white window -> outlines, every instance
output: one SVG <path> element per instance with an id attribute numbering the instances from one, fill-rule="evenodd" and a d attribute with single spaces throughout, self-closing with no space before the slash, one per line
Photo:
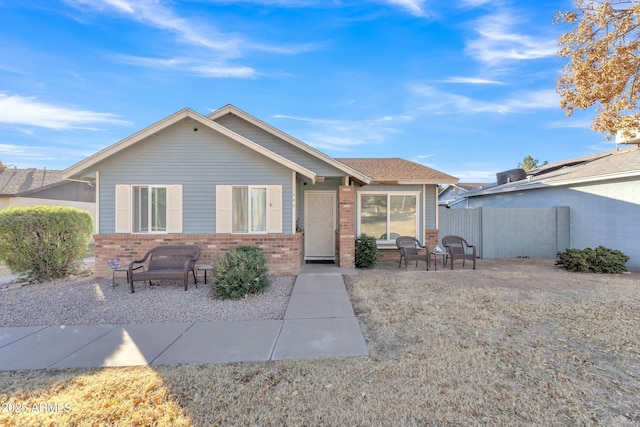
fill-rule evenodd
<path id="1" fill-rule="evenodd" d="M 282 233 L 282 186 L 278 185 L 252 186 L 248 185 L 216 185 L 216 233 Z"/>
<path id="2" fill-rule="evenodd" d="M 115 233 L 182 233 L 182 185 L 115 185 Z"/>
<path id="3" fill-rule="evenodd" d="M 419 212 L 418 208 L 419 192 L 358 192 L 359 207 L 358 216 L 359 234 L 365 234 L 373 236 L 381 243 L 389 243 L 394 242 L 398 236 L 411 236 L 419 239 Z"/>
<path id="4" fill-rule="evenodd" d="M 133 196 L 133 212 L 132 231 L 135 233 L 158 233 L 167 231 L 167 191 L 166 187 L 141 186 L 132 186 Z"/>
<path id="5" fill-rule="evenodd" d="M 267 231 L 267 201 L 266 197 L 267 191 L 266 187 L 233 186 L 232 189 L 232 233 L 258 233 Z"/>

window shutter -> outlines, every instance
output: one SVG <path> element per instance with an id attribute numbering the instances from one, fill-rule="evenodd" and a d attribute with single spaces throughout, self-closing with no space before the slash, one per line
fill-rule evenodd
<path id="1" fill-rule="evenodd" d="M 183 203 L 182 196 L 182 185 L 169 185 L 167 188 L 167 233 L 182 233 L 183 226 L 182 215 L 182 207 Z"/>
<path id="2" fill-rule="evenodd" d="M 115 185 L 115 233 L 131 233 L 131 187 L 128 185 Z"/>
<path id="3" fill-rule="evenodd" d="M 231 233 L 231 186 L 227 185 L 216 185 L 216 233 Z"/>
<path id="4" fill-rule="evenodd" d="M 268 202 L 267 233 L 282 233 L 282 186 L 277 185 L 267 187 L 268 196 Z"/>

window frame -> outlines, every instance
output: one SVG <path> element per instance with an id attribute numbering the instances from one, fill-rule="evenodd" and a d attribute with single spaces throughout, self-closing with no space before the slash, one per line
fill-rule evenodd
<path id="1" fill-rule="evenodd" d="M 357 235 L 361 235 L 362 231 L 361 215 L 362 213 L 362 196 L 383 195 L 387 197 L 387 206 L 391 206 L 391 196 L 411 196 L 415 197 L 416 203 L 416 215 L 415 222 L 416 235 L 412 236 L 419 240 L 421 239 L 422 233 L 420 225 L 422 223 L 421 218 L 421 198 L 422 192 L 417 190 L 404 191 L 394 190 L 381 190 L 377 191 L 373 190 L 367 191 L 357 191 L 357 202 L 356 219 Z M 377 235 L 376 237 L 378 247 L 383 248 L 395 247 L 395 239 L 377 239 Z M 387 208 L 386 221 L 386 227 L 388 236 L 391 224 L 391 210 Z"/>
<path id="2" fill-rule="evenodd" d="M 131 184 L 131 211 L 130 215 L 131 219 L 131 234 L 140 234 L 144 235 L 153 234 L 169 234 L 169 217 L 170 213 L 169 198 L 169 185 L 141 184 Z M 165 189 L 165 231 L 151 231 L 152 226 L 151 221 L 153 213 L 151 197 L 153 189 L 161 189 L 161 188 Z M 148 200 L 147 215 L 149 223 L 148 227 L 149 231 L 135 231 L 137 224 L 134 223 L 135 215 L 136 203 L 135 205 L 136 191 L 142 188 L 147 188 L 148 192 Z"/>
<path id="3" fill-rule="evenodd" d="M 256 234 L 268 234 L 269 226 L 269 185 L 230 185 L 231 199 L 230 203 L 231 217 L 231 234 L 245 235 Z M 233 215 L 234 209 L 234 204 L 233 191 L 237 188 L 247 188 L 247 201 L 248 203 L 246 215 L 247 219 L 247 231 L 234 231 Z M 260 231 L 256 231 L 252 230 L 252 217 L 253 203 L 251 195 L 253 189 L 259 189 L 264 190 L 265 194 L 264 213 L 264 230 Z"/>

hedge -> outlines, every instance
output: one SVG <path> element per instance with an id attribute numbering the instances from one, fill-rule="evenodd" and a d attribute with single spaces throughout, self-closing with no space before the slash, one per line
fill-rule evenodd
<path id="1" fill-rule="evenodd" d="M 10 208 L 0 211 L 0 260 L 6 264 L 14 273 L 25 273 L 29 278 L 42 280 L 61 278 L 73 273 L 77 270 L 86 254 L 88 243 L 93 231 L 93 223 L 91 215 L 86 211 L 69 207 L 44 206 Z"/>

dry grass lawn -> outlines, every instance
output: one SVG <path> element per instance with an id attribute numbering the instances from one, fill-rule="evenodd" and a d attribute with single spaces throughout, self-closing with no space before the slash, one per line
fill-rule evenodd
<path id="1" fill-rule="evenodd" d="M 347 285 L 370 350 L 371 358 L 191 366 L 0 372 L 0 425 L 154 425 L 163 426 L 288 425 L 313 426 L 380 425 L 602 425 L 629 426 L 640 424 L 640 273 L 610 276 L 568 273 L 547 260 L 479 261 L 477 269 L 431 272 L 398 270 L 391 264 L 347 278 Z M 8 407 L 24 404 L 25 413 L 7 413 Z M 59 411 L 33 410 L 49 404 L 54 410 L 57 402 Z"/>

